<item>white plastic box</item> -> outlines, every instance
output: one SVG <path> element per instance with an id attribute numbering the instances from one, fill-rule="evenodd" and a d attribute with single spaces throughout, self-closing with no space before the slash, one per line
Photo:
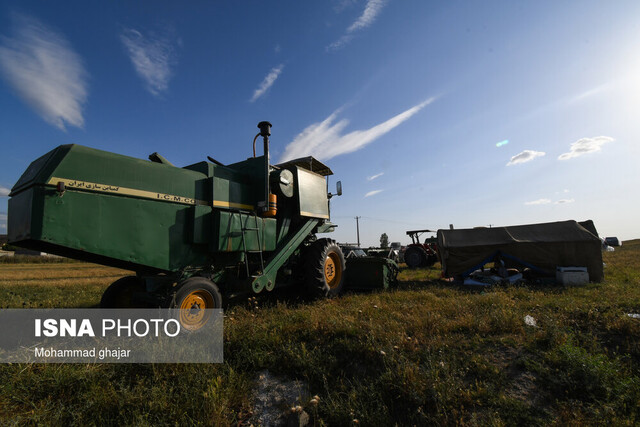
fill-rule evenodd
<path id="1" fill-rule="evenodd" d="M 586 267 L 557 267 L 556 272 L 556 281 L 561 284 L 567 286 L 575 286 L 584 285 L 589 283 L 589 277 L 588 272 Z"/>

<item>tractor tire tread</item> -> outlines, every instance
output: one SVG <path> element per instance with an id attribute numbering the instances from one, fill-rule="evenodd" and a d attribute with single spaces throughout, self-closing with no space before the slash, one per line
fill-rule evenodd
<path id="1" fill-rule="evenodd" d="M 320 298 L 333 297 L 337 295 L 343 290 L 345 283 L 345 274 L 346 264 L 343 253 L 335 241 L 331 239 L 323 238 L 312 243 L 305 252 L 304 257 L 305 257 L 304 270 L 305 285 L 310 295 L 315 298 Z M 342 270 L 341 275 L 342 275 L 340 283 L 331 290 L 325 279 L 324 265 L 326 257 L 333 252 L 338 252 Z"/>

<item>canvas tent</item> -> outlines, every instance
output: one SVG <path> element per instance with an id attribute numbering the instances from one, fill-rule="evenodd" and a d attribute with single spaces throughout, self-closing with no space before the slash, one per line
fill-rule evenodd
<path id="1" fill-rule="evenodd" d="M 601 242 L 592 221 L 578 222 L 572 220 L 559 222 L 503 227 L 448 230 L 437 230 L 438 249 L 445 277 L 466 276 L 491 261 L 498 255 L 508 264 L 512 266 L 528 267 L 543 273 L 554 275 L 557 267 L 587 267 L 590 281 L 599 283 L 604 278 L 601 249 Z"/>

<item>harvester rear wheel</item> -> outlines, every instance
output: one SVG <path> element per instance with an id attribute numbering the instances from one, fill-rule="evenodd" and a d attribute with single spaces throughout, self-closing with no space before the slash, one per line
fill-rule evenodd
<path id="1" fill-rule="evenodd" d="M 345 279 L 345 261 L 344 256 L 339 246 L 332 239 L 319 239 L 308 248 L 305 255 L 305 284 L 312 295 L 316 297 L 332 297 L 337 295 L 343 290 Z"/>
<path id="2" fill-rule="evenodd" d="M 135 276 L 126 276 L 115 281 L 106 289 L 102 296 L 100 304 L 100 308 L 135 308 L 134 295 L 145 291 L 144 282 L 139 278 Z"/>
<path id="3" fill-rule="evenodd" d="M 404 254 L 404 260 L 408 267 L 413 268 L 417 268 L 421 266 L 426 263 L 426 256 L 425 252 L 421 248 L 415 247 L 408 247 Z"/>
<path id="4" fill-rule="evenodd" d="M 183 282 L 176 293 L 175 302 L 175 307 L 179 309 L 179 320 L 183 328 L 193 331 L 197 330 L 206 324 L 212 313 L 205 310 L 210 309 L 217 309 L 222 308 L 222 298 L 218 288 L 213 282 L 203 277 L 192 277 Z"/>

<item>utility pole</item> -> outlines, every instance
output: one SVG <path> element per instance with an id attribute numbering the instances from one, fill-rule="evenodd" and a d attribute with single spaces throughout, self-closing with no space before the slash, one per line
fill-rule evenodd
<path id="1" fill-rule="evenodd" d="M 358 247 L 360 247 L 360 243 L 359 228 L 359 221 L 360 217 L 358 216 L 356 216 L 355 219 L 356 219 L 357 231 L 357 243 Z"/>

